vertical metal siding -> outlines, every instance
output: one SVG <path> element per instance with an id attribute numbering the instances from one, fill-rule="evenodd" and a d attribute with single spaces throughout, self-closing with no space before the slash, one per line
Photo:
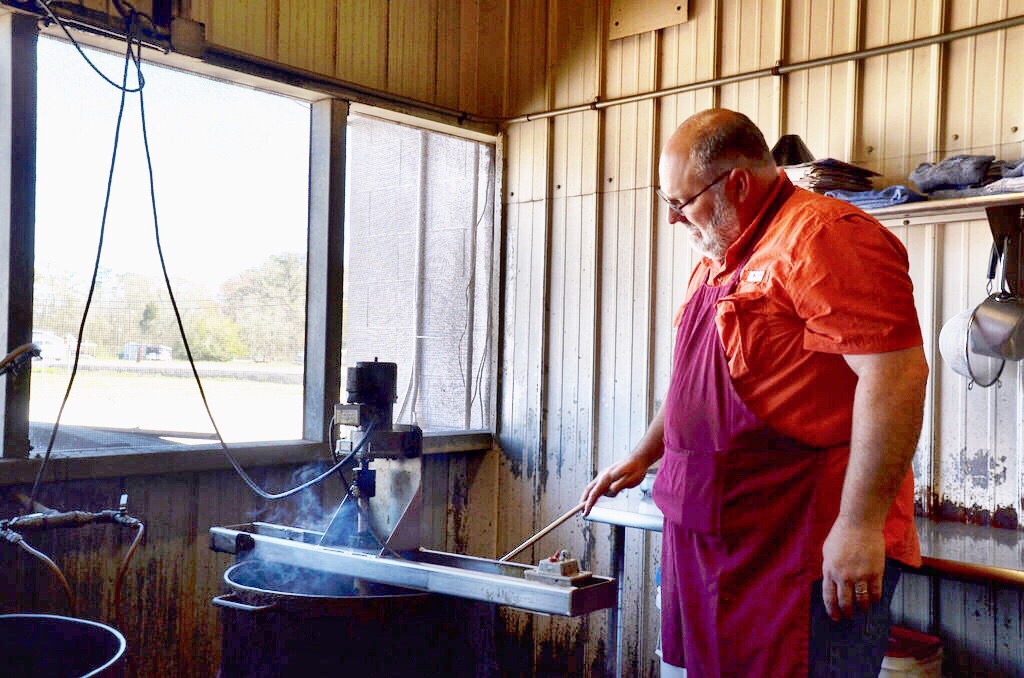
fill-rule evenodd
<path id="1" fill-rule="evenodd" d="M 1021 95 L 1021 72 L 1015 66 L 1016 60 L 1008 45 L 1019 46 L 1024 33 L 1019 27 L 952 43 L 949 47 L 949 69 L 945 84 L 948 91 L 960 94 L 947 100 L 948 123 L 943 140 L 947 147 L 968 153 L 994 154 L 1007 159 L 1018 159 L 1022 154 L 1021 142 L 1024 136 L 1021 123 L 1024 107 Z M 992 21 L 1024 13 L 1024 6 L 1019 2 L 966 2 L 950 3 L 950 28 L 954 30 L 963 26 Z"/>
<path id="2" fill-rule="evenodd" d="M 588 309 L 582 301 L 576 310 L 569 263 L 575 244 L 568 239 L 576 177 L 581 146 L 592 145 L 601 161 L 597 271 L 596 420 L 592 468 L 600 468 L 629 453 L 667 387 L 672 343 L 672 322 L 694 262 L 684 234 L 667 225 L 667 215 L 652 195 L 659 147 L 685 116 L 718 104 L 746 112 L 762 127 L 771 145 L 776 134 L 799 133 L 817 155 L 856 161 L 884 173 L 877 186 L 903 182 L 919 161 L 936 161 L 957 150 L 979 148 L 1010 160 L 1020 156 L 1021 76 L 1007 64 L 1008 52 L 1022 40 L 1019 28 L 989 36 L 693 92 L 602 109 L 597 128 L 581 126 L 578 114 L 556 117 L 550 155 L 552 182 L 546 197 L 524 185 L 544 170 L 536 164 L 543 147 L 511 138 L 538 122 L 510 127 L 509 179 L 523 192 L 508 200 L 547 199 L 552 218 L 548 312 L 551 333 L 543 395 L 531 395 L 547 404 L 547 479 L 540 498 L 545 516 L 568 503 L 586 478 L 566 479 L 566 432 L 579 422 L 560 422 L 579 367 L 565 364 Z M 907 249 L 932 377 L 926 404 L 926 423 L 914 464 L 921 508 L 966 512 L 980 522 L 991 521 L 1000 506 L 1021 515 L 1022 384 L 1017 366 L 999 389 L 970 389 L 941 363 L 936 347 L 942 322 L 980 297 L 989 238 L 986 222 L 891 224 Z M 843 0 L 783 3 L 779 0 L 693 0 L 689 23 L 608 43 L 602 97 L 609 98 L 751 70 L 911 39 L 1024 12 L 1019 3 L 946 3 L 939 0 Z M 951 667 L 1021 670 L 1020 623 L 1006 623 L 1022 606 L 1019 592 L 908 575 L 897 594 L 897 615 L 906 623 L 961 642 L 976 621 L 988 626 L 965 649 L 947 648 Z M 656 538 L 629 535 L 624 619 L 627 636 L 624 651 L 626 672 L 651 676 L 657 671 L 650 657 L 657 625 L 650 584 L 658 553 Z M 574 36 L 569 43 L 582 55 L 575 68 L 563 62 L 571 50 L 561 48 L 545 83 L 537 83 L 533 100 L 552 90 L 558 107 L 585 104 L 590 81 L 582 60 L 594 58 L 592 49 L 575 47 Z M 590 549 L 598 570 L 608 565 L 607 530 L 593 525 L 596 538 Z M 561 21 L 566 3 L 552 3 L 548 21 Z M 505 307 L 507 321 L 534 309 Z M 518 377 L 506 396 L 514 397 L 528 381 Z M 519 105 L 508 108 L 509 114 L 543 110 Z M 523 84 L 528 78 L 513 67 L 510 79 Z M 587 469 L 586 459 L 572 458 L 576 469 Z M 561 537 L 576 540 L 575 528 Z M 516 102 L 531 98 L 518 91 Z"/>
<path id="3" fill-rule="evenodd" d="M 789 133 L 799 134 L 816 157 L 850 158 L 851 115 L 855 108 L 856 93 L 852 85 L 856 79 L 856 67 L 848 64 L 838 64 L 790 74 L 785 88 L 783 128 Z M 784 60 L 791 63 L 852 51 L 858 48 L 859 20 L 858 3 L 845 0 L 817 1 L 806 0 L 790 5 L 787 21 L 789 38 Z M 768 139 L 770 145 L 776 140 Z"/>
<path id="4" fill-rule="evenodd" d="M 938 160 L 933 157 L 934 145 L 929 120 L 934 119 L 941 104 L 935 100 L 933 80 L 936 60 L 942 55 L 937 49 L 923 48 L 916 50 L 870 58 L 864 61 L 859 107 L 862 121 L 861 135 L 854 150 L 855 159 L 883 175 L 879 184 L 906 183 L 907 174 L 920 162 Z M 920 17 L 915 4 L 899 3 L 884 3 L 876 6 L 869 5 L 865 18 L 865 48 L 922 37 L 940 32 L 942 19 L 941 4 L 928 16 Z"/>
<path id="5" fill-rule="evenodd" d="M 129 493 L 129 511 L 145 521 L 148 535 L 133 558 L 125 578 L 121 607 L 131 675 L 200 678 L 215 674 L 219 662 L 221 633 L 218 611 L 209 601 L 222 591 L 222 575 L 232 558 L 210 551 L 207 534 L 210 525 L 240 523 L 264 517 L 290 523 L 300 511 L 301 502 L 293 499 L 271 507 L 248 490 L 231 470 L 85 481 L 53 482 L 43 486 L 39 500 L 50 507 L 96 509 L 114 507 L 122 490 Z M 73 530 L 60 530 L 28 535 L 29 542 L 52 557 L 68 578 L 78 602 L 78 617 L 113 622 L 113 581 L 135 532 L 109 525 L 95 525 Z M 67 614 L 66 599 L 50 571 L 8 543 L 0 551 L 0 567 L 15 578 L 0 590 L 0 612 Z M 253 469 L 255 480 L 272 488 L 291 484 L 294 468 Z M 4 502 L 5 515 L 14 515 L 17 509 Z"/>

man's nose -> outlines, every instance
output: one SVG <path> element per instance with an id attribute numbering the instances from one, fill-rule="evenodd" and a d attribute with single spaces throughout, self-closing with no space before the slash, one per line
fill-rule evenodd
<path id="1" fill-rule="evenodd" d="M 681 223 L 684 225 L 688 223 L 688 220 L 682 215 L 674 209 L 668 208 L 668 222 L 671 224 Z"/>

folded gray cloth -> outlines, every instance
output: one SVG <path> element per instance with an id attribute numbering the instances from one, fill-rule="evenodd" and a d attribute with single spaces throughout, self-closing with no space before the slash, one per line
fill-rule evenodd
<path id="1" fill-rule="evenodd" d="M 1011 178 L 1024 176 L 1024 158 L 1012 162 L 1002 161 L 997 161 L 1000 167 L 1000 176 L 1003 178 Z"/>
<path id="2" fill-rule="evenodd" d="M 880 190 L 856 191 L 833 190 L 825 192 L 826 196 L 843 200 L 863 209 L 876 209 L 911 202 L 927 200 L 927 197 L 911 190 L 906 185 L 893 185 Z"/>
<path id="3" fill-rule="evenodd" d="M 931 199 L 946 199 L 972 197 L 1005 193 L 1024 192 L 1024 176 L 1004 178 L 980 187 L 976 187 L 952 190 L 948 189 L 936 190 L 929 195 Z"/>
<path id="4" fill-rule="evenodd" d="M 977 186 L 983 182 L 986 174 L 995 157 L 990 155 L 955 155 L 947 158 L 936 164 L 922 163 L 910 173 L 909 178 L 922 192 L 927 193 L 942 189 L 956 189 Z"/>

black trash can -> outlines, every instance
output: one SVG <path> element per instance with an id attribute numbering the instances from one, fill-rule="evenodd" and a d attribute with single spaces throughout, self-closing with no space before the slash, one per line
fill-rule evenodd
<path id="1" fill-rule="evenodd" d="M 219 678 L 314 678 L 318 676 L 364 675 L 401 677 L 451 675 L 451 623 L 445 616 L 443 598 L 416 591 L 367 582 L 358 582 L 352 578 L 294 566 L 250 560 L 235 564 L 225 572 L 224 579 L 231 593 L 215 598 L 213 602 L 222 608 L 222 654 Z"/>
<path id="2" fill-rule="evenodd" d="M 0 614 L 0 674 L 22 678 L 122 678 L 125 674 L 125 657 L 126 643 L 122 634 L 113 628 L 94 621 L 53 615 L 35 614 Z"/>

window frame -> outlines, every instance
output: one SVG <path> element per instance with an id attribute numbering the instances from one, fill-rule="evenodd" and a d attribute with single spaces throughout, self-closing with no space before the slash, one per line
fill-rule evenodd
<path id="1" fill-rule="evenodd" d="M 145 60 L 183 71 L 306 100 L 311 103 L 306 308 L 302 440 L 230 444 L 231 453 L 245 466 L 287 464 L 327 458 L 330 420 L 344 382 L 341 361 L 345 223 L 345 143 L 348 113 L 352 104 L 339 97 L 251 75 L 236 70 L 211 66 L 191 57 L 146 50 Z M 0 122 L 0 145 L 0 262 L 0 279 L 8 283 L 0 292 L 0 334 L 11 348 L 31 341 L 34 273 L 35 180 L 37 41 L 40 31 L 36 16 L 0 9 Z M 218 445 L 173 450 L 90 451 L 52 454 L 44 480 L 119 476 L 231 468 Z M 0 456 L 0 485 L 32 482 L 40 462 L 28 454 L 30 372 L 3 381 L 2 452 Z M 425 435 L 424 455 L 493 449 L 495 421 L 489 430 Z M 494 143 L 499 159 L 501 138 L 458 129 L 394 112 L 395 120 Z M 81 44 L 115 53 L 123 50 L 123 42 L 89 34 L 81 36 Z M 493 290 L 498 290 L 499 269 L 492 266 Z M 374 116 L 392 118 L 388 110 L 373 108 Z M 499 201 L 495 201 L 495 230 L 499 230 Z M 500 239 L 496 237 L 493 258 L 499 260 Z M 41 32 L 61 39 L 54 26 Z M 490 368 L 496 370 L 498 351 L 493 351 Z M 491 326 L 495 343 L 499 335 L 496 321 Z M 154 455 L 159 455 L 159 471 L 154 470 Z M 492 303 L 491 311 L 497 319 L 497 307 Z M 501 165 L 495 164 L 497 182 Z M 496 400 L 496 388 L 488 396 Z"/>

